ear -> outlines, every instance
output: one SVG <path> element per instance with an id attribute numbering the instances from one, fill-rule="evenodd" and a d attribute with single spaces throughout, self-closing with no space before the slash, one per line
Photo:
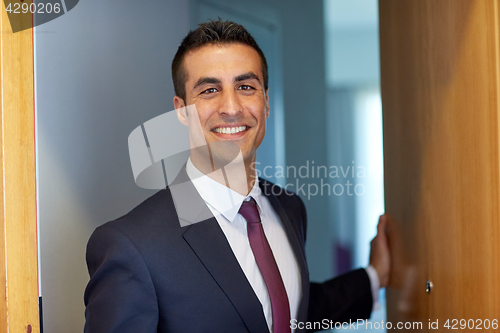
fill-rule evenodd
<path id="1" fill-rule="evenodd" d="M 266 119 L 268 119 L 269 115 L 270 108 L 269 105 L 269 89 L 268 87 L 265 93 L 266 112 Z"/>
<path id="2" fill-rule="evenodd" d="M 187 114 L 186 106 L 184 100 L 178 96 L 175 96 L 173 99 L 174 105 L 179 121 L 183 124 L 187 126 L 188 125 Z"/>

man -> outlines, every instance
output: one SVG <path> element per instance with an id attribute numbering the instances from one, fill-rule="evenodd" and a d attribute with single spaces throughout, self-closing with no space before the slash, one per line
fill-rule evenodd
<path id="1" fill-rule="evenodd" d="M 274 185 L 257 177 L 255 171 L 256 152 L 264 137 L 269 109 L 268 78 L 265 57 L 253 39 L 244 28 L 234 23 L 220 20 L 201 24 L 184 39 L 173 61 L 172 72 L 176 95 L 173 99 L 179 120 L 189 128 L 192 151 L 189 159 L 173 184 L 148 199 L 126 215 L 96 229 L 88 243 L 87 262 L 91 278 L 85 293 L 86 315 L 85 333 L 132 332 L 215 332 L 219 333 L 262 332 L 284 333 L 306 331 L 289 324 L 298 322 L 345 321 L 369 318 L 378 286 L 387 286 L 390 266 L 384 216 L 379 224 L 377 237 L 373 241 L 369 268 L 355 271 L 321 284 L 310 283 L 305 259 L 306 217 L 303 202 L 291 192 L 273 190 Z M 189 204 L 187 211 L 176 208 L 180 202 Z M 229 166 L 234 161 L 239 161 L 231 174 Z M 182 192 L 175 194 L 173 189 L 182 184 Z M 184 225 L 188 215 L 197 219 Z"/>

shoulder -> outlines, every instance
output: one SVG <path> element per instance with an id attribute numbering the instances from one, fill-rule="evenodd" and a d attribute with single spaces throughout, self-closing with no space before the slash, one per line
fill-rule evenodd
<path id="1" fill-rule="evenodd" d="M 282 187 L 267 180 L 259 178 L 259 185 L 261 189 L 263 195 L 268 198 L 275 198 L 282 205 L 284 209 L 299 210 L 305 212 L 305 206 L 301 198 L 296 194 Z"/>
<path id="2" fill-rule="evenodd" d="M 289 191 L 282 187 L 259 177 L 259 185 L 264 196 L 267 197 L 274 209 L 278 210 L 282 209 L 287 216 L 289 220 L 293 222 L 303 235 L 304 240 L 305 239 L 307 228 L 307 217 L 305 205 L 300 197 L 293 192 Z"/>
<path id="3" fill-rule="evenodd" d="M 145 245 L 149 244 L 157 238 L 165 237 L 172 238 L 181 236 L 185 231 L 180 225 L 170 191 L 170 190 L 167 188 L 156 193 L 141 203 L 125 215 L 104 224 L 95 229 L 87 245 L 87 251 L 98 244 L 102 246 L 109 246 L 119 240 L 129 242 L 139 248 Z"/>

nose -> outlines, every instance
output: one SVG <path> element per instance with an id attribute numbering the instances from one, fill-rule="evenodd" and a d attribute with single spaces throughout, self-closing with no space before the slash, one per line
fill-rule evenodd
<path id="1" fill-rule="evenodd" d="M 219 114 L 222 116 L 228 116 L 232 117 L 242 112 L 242 107 L 241 102 L 238 95 L 235 91 L 231 91 L 225 90 L 222 94 L 221 104 L 219 108 Z"/>

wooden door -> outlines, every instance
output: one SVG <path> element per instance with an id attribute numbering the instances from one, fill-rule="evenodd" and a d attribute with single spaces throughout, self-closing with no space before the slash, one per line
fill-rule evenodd
<path id="1" fill-rule="evenodd" d="M 439 332 L 447 330 L 446 322 L 458 328 L 466 321 L 465 330 L 492 327 L 494 319 L 500 320 L 500 190 L 499 165 L 500 57 L 499 0 L 379 0 L 380 28 L 381 76 L 384 134 L 386 212 L 392 214 L 399 230 L 399 239 L 393 239 L 393 245 L 396 249 L 395 273 L 392 277 L 392 287 L 388 289 L 388 322 L 415 321 L 422 322 L 423 331 L 429 330 L 429 320 L 434 323 L 438 320 Z M 430 294 L 426 293 L 426 280 L 433 282 Z"/>

